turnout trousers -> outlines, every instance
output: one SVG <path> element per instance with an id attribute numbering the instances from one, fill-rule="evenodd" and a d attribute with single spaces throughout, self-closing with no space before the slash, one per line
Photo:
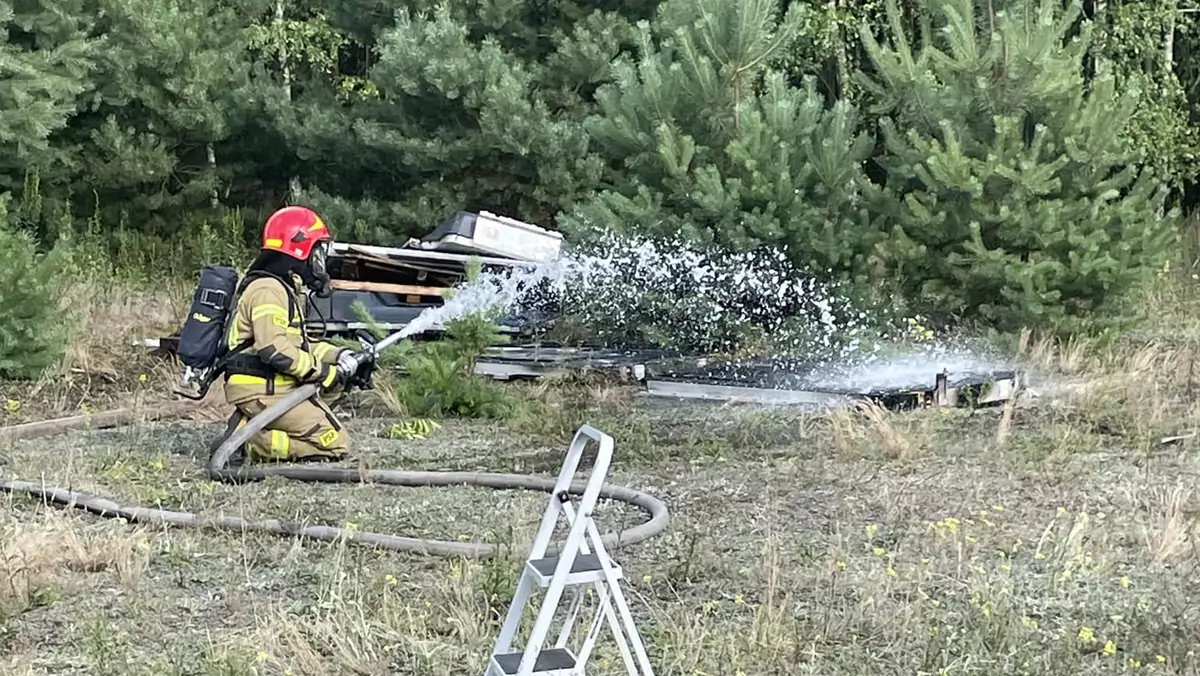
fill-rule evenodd
<path id="1" fill-rule="evenodd" d="M 286 461 L 341 460 L 349 454 L 349 440 L 346 430 L 330 408 L 337 396 L 328 399 L 316 397 L 303 401 L 256 433 L 246 442 L 245 450 L 248 460 L 261 462 Z M 236 403 L 226 434 L 231 434 L 245 425 L 248 419 L 259 414 L 268 407 L 285 397 L 287 393 L 260 396 Z"/>

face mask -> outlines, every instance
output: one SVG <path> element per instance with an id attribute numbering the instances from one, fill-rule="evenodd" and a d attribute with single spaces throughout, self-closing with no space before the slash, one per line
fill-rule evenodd
<path id="1" fill-rule="evenodd" d="M 326 268 L 327 259 L 331 247 L 329 240 L 322 240 L 315 245 L 310 255 L 307 265 L 302 276 L 306 284 L 318 298 L 329 298 L 332 294 L 331 280 Z"/>

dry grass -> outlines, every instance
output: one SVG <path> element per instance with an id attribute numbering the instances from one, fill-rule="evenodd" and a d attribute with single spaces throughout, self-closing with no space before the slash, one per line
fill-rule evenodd
<path id="1" fill-rule="evenodd" d="M 65 515 L 51 513 L 30 522 L 14 521 L 4 524 L 0 554 L 0 614 L 11 616 L 52 601 L 58 587 L 71 583 L 71 573 L 111 573 L 116 581 L 126 587 L 134 588 L 145 567 L 149 546 L 144 534 L 133 532 L 119 524 L 101 523 L 85 529 Z"/>
<path id="2" fill-rule="evenodd" d="M 130 346 L 145 339 L 165 336 L 177 329 L 186 310 L 191 289 L 172 282 L 150 289 L 125 285 L 115 282 L 84 280 L 70 286 L 62 303 L 74 316 L 65 358 L 60 372 L 104 376 L 116 381 L 128 373 L 123 360 L 130 352 Z"/>
<path id="3" fill-rule="evenodd" d="M 9 504 L 4 516 L 0 518 L 0 635 L 7 646 L 0 661 L 5 673 L 45 673 L 37 669 L 40 658 L 37 644 L 23 640 L 19 619 L 35 617 L 42 610 L 73 594 L 92 593 L 97 590 L 118 590 L 122 593 L 136 593 L 150 558 L 151 540 L 143 531 L 118 522 L 82 523 L 73 515 L 51 512 L 32 516 L 27 512 L 14 512 Z"/>
<path id="4" fill-rule="evenodd" d="M 179 375 L 174 364 L 150 358 L 145 347 L 138 347 L 145 339 L 168 336 L 179 327 L 190 299 L 191 289 L 176 283 L 166 283 L 149 289 L 108 279 L 79 279 L 69 285 L 61 303 L 62 321 L 68 325 L 67 345 L 61 365 L 33 383 L 0 383 L 0 398 L 7 402 L 5 424 L 104 410 L 133 397 L 136 402 L 145 397 L 158 398 L 172 386 Z"/>
<path id="5" fill-rule="evenodd" d="M 630 388 L 597 382 L 541 383 L 521 389 L 537 406 L 519 419 L 495 423 L 447 421 L 426 440 L 400 441 L 379 436 L 388 418 L 352 417 L 355 445 L 373 467 L 552 472 L 573 429 L 587 421 L 617 440 L 615 481 L 665 498 L 673 513 L 669 532 L 615 554 L 628 572 L 629 595 L 659 674 L 1200 674 L 1196 569 L 1199 501 L 1190 478 L 1199 472 L 1194 342 L 1148 336 L 1106 347 L 1079 342 L 1062 345 L 1026 338 L 1021 349 L 1032 369 L 1023 405 L 976 410 L 930 408 L 901 414 L 869 405 L 830 414 L 740 406 L 675 405 L 632 397 Z M 518 570 L 518 562 L 445 560 L 247 534 L 141 528 L 14 500 L 1 518 L 0 665 L 4 674 L 407 674 L 433 676 L 481 673 Z M 323 522 L 415 536 L 515 542 L 529 538 L 544 505 L 544 495 L 474 490 L 303 485 L 281 481 L 229 487 L 204 480 L 202 452 L 218 424 L 192 421 L 24 441 L 0 449 L 11 472 L 143 504 Z M 26 393 L 10 421 L 75 409 L 70 398 L 88 391 L 63 379 Z M 147 337 L 127 319 L 130 330 L 78 350 L 70 368 L 102 373 L 132 357 L 117 344 Z M 168 380 L 134 357 L 147 382 L 120 374 L 112 386 L 144 402 L 162 394 Z M 603 636 L 592 674 L 624 673 L 612 644 Z M 609 504 L 599 516 L 601 529 L 623 528 L 642 516 Z M 115 317 L 147 303 L 115 303 L 90 315 Z M 164 295 L 161 326 L 173 324 Z M 52 392 L 75 392 L 48 404 Z"/>
<path id="6" fill-rule="evenodd" d="M 835 446 L 843 454 L 855 454 L 865 447 L 877 447 L 885 458 L 896 460 L 909 460 L 919 455 L 930 443 L 930 417 L 923 417 L 919 426 L 905 426 L 896 420 L 899 416 L 878 404 L 870 401 L 857 402 L 849 408 L 832 412 L 828 416 Z"/>

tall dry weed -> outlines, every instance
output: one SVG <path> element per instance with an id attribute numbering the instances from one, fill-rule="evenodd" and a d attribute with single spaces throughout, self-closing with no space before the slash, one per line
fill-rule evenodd
<path id="1" fill-rule="evenodd" d="M 0 617 L 19 614 L 37 605 L 52 602 L 66 585 L 82 581 L 82 574 L 107 573 L 117 583 L 128 588 L 136 587 L 149 561 L 150 546 L 146 535 L 111 521 L 90 525 L 77 519 L 74 514 L 51 513 L 36 518 L 10 521 L 0 526 Z"/>
<path id="2" fill-rule="evenodd" d="M 164 337 L 178 329 L 186 312 L 190 289 L 184 284 L 177 282 L 144 287 L 113 280 L 89 280 L 83 279 L 69 286 L 62 302 L 71 323 L 67 351 L 59 374 L 76 373 L 108 375 L 115 378 L 126 372 L 128 356 L 144 339 Z"/>
<path id="3" fill-rule="evenodd" d="M 870 400 L 861 400 L 844 409 L 839 409 L 830 413 L 828 419 L 835 446 L 843 455 L 859 455 L 866 451 L 878 453 L 887 458 L 897 460 L 905 460 L 917 457 L 927 445 L 929 429 L 928 417 L 920 414 L 905 417 L 897 414 Z"/>

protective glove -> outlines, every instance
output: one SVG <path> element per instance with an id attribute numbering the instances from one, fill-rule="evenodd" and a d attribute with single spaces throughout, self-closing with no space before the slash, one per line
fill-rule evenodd
<path id="1" fill-rule="evenodd" d="M 357 373 L 361 365 L 367 359 L 364 359 L 364 353 L 352 351 L 348 349 L 344 349 L 339 352 L 336 364 L 338 369 L 346 379 Z"/>
<path id="2" fill-rule="evenodd" d="M 376 366 L 374 354 L 368 351 L 353 352 L 349 350 L 345 350 L 338 354 L 337 367 L 347 385 L 364 389 L 373 389 L 372 376 Z"/>

